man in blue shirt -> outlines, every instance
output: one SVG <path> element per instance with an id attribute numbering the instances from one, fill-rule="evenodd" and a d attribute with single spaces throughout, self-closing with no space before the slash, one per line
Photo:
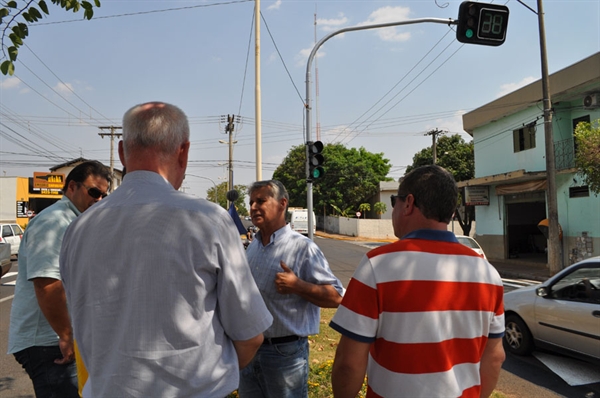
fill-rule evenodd
<path id="1" fill-rule="evenodd" d="M 24 233 L 19 252 L 19 267 L 10 320 L 8 350 L 24 368 L 32 380 L 36 397 L 78 397 L 78 389 L 76 367 L 74 360 L 73 335 L 59 268 L 59 255 L 64 232 L 75 218 L 95 203 L 105 197 L 111 181 L 110 169 L 96 161 L 86 161 L 75 167 L 67 176 L 63 190 L 63 197 L 31 219 Z"/>
<path id="2" fill-rule="evenodd" d="M 252 274 L 267 306 L 273 317 L 273 325 L 264 332 L 265 339 L 251 363 L 241 373 L 239 392 L 241 398 L 267 397 L 276 398 L 295 397 L 302 398 L 308 395 L 308 336 L 319 333 L 320 308 L 336 308 L 342 300 L 343 288 L 338 278 L 334 276 L 322 252 L 313 241 L 291 229 L 285 220 L 289 198 L 286 188 L 277 180 L 255 182 L 249 189 L 250 209 L 253 224 L 259 229 L 246 251 Z"/>

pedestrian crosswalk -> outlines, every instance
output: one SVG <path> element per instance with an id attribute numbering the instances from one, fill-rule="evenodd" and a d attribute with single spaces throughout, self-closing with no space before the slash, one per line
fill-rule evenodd
<path id="1" fill-rule="evenodd" d="M 17 272 L 7 272 L 1 279 L 1 285 L 4 286 L 15 286 L 16 282 L 16 280 Z"/>
<path id="2" fill-rule="evenodd" d="M 518 279 L 502 278 L 503 284 L 505 286 L 513 288 L 520 288 L 533 285 L 536 285 L 540 283 L 539 281 L 523 279 Z"/>

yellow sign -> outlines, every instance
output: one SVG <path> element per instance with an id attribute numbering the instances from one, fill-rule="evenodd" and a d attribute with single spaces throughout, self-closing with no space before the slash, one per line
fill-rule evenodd
<path id="1" fill-rule="evenodd" d="M 52 189 L 62 189 L 64 185 L 64 181 L 65 177 L 64 174 L 54 173 L 34 172 L 33 183 L 33 188 Z"/>

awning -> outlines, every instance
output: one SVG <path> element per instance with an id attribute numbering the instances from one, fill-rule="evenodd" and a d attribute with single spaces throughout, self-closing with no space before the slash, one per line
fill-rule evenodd
<path id="1" fill-rule="evenodd" d="M 458 187 L 461 188 L 468 186 L 489 185 L 513 184 L 539 180 L 546 180 L 546 171 L 531 172 L 527 172 L 523 169 L 515 170 L 515 171 L 471 179 L 472 180 L 461 181 L 457 183 Z"/>

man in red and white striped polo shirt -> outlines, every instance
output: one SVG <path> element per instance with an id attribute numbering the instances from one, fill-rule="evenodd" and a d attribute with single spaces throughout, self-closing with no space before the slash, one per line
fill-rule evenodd
<path id="1" fill-rule="evenodd" d="M 368 252 L 354 274 L 341 304 L 329 325 L 342 334 L 333 365 L 332 382 L 335 397 L 355 397 L 363 382 L 365 371 L 368 377 L 368 397 L 488 397 L 495 387 L 505 355 L 502 345 L 504 330 L 503 289 L 501 278 L 491 264 L 474 251 L 459 243 L 447 227 L 456 208 L 458 192 L 453 176 L 440 166 L 431 165 L 417 168 L 401 179 L 398 194 L 392 196 L 394 234 L 401 240 Z"/>

